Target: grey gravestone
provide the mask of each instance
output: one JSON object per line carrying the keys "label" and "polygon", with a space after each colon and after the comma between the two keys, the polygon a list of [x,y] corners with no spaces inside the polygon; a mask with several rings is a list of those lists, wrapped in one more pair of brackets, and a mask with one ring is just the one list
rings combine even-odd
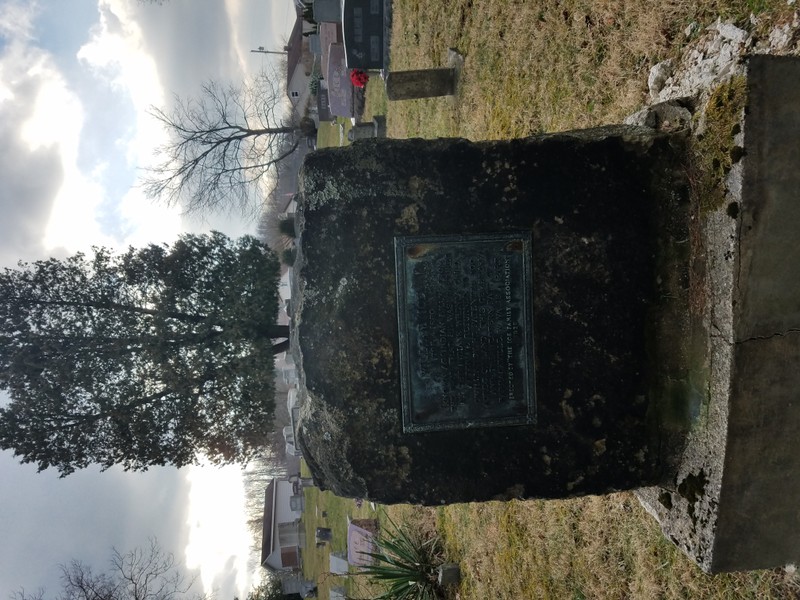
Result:
{"label": "grey gravestone", "polygon": [[321,57],[322,52],[321,45],[320,36],[317,34],[312,34],[308,36],[309,51],[315,56]]}
{"label": "grey gravestone", "polygon": [[323,150],[307,156],[301,176],[303,201],[296,214],[299,238],[293,307],[296,360],[301,366],[301,446],[317,483],[341,495],[395,502],[435,504],[517,497],[561,497],[633,488],[670,478],[674,446],[679,447],[688,406],[673,406],[667,416],[662,409],[686,381],[685,357],[688,213],[683,137],[621,126],[501,142],[472,143],[464,140],[364,140],[348,148]]}
{"label": "grey gravestone", "polygon": [[330,111],[332,115],[349,118],[354,116],[354,87],[349,77],[349,71],[345,63],[344,50],[342,44],[330,44],[328,52],[328,70],[326,74]]}
{"label": "grey gravestone", "polygon": [[327,81],[323,80],[320,83],[320,88],[317,95],[317,103],[318,117],[320,122],[326,121],[330,121],[332,117],[332,114],[330,110],[330,105],[327,86]]}
{"label": "grey gravestone", "polygon": [[342,7],[341,0],[314,0],[313,5],[313,14],[314,20],[318,23],[341,23],[342,17]]}
{"label": "grey gravestone", "polygon": [[348,132],[348,140],[352,142],[363,139],[379,138],[386,137],[386,126],[385,117],[381,115],[375,115],[373,121],[360,123],[355,124]]}
{"label": "grey gravestone", "polygon": [[329,63],[329,49],[332,44],[341,43],[342,39],[341,32],[341,25],[333,23],[320,23],[319,28],[320,45],[322,52],[321,68],[323,75],[327,75]]}
{"label": "grey gravestone", "polygon": [[452,95],[456,92],[456,68],[440,68],[432,69],[405,71],[393,71],[388,74],[386,80],[386,90],[388,101],[406,100]]}

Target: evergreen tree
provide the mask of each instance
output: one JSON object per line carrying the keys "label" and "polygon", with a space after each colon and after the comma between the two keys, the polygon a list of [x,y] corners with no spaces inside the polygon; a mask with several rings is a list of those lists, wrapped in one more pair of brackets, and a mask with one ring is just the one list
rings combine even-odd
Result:
{"label": "evergreen tree", "polygon": [[252,236],[234,241],[217,232],[207,235],[185,235],[171,246],[151,245],[116,255],[105,248],[94,248],[90,255],[79,253],[64,260],[48,259],[4,270],[0,276],[0,388],[9,394],[11,402],[0,410],[0,449],[10,449],[25,463],[36,463],[40,471],[51,466],[64,475],[97,462],[104,469],[116,464],[132,470],[144,470],[153,465],[188,465],[201,453],[217,464],[249,460],[264,442],[271,428],[273,407],[273,354],[286,350],[288,343],[288,326],[277,326],[279,261]]}

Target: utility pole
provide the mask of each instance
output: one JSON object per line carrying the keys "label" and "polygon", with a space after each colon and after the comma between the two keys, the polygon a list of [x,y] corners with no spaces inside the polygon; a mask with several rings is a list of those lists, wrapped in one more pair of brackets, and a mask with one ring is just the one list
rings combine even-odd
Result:
{"label": "utility pole", "polygon": [[252,53],[273,54],[284,54],[288,53],[288,47],[281,51],[266,50],[263,46],[259,46],[257,49],[251,50]]}

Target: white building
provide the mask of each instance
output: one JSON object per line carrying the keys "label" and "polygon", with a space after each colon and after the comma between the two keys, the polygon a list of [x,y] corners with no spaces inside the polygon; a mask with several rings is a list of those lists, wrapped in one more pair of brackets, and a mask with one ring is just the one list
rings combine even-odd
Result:
{"label": "white building", "polygon": [[302,515],[302,489],[288,480],[272,479],[265,492],[265,504],[263,522],[261,562],[262,567],[274,572],[297,570],[301,567],[300,550],[305,547],[305,536],[300,519]]}

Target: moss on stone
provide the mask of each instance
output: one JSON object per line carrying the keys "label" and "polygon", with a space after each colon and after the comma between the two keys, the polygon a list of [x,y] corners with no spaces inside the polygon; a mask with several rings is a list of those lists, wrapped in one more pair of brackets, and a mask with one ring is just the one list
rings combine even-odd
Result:
{"label": "moss on stone", "polygon": [[719,86],[711,93],[701,117],[705,119],[705,125],[699,135],[693,139],[691,150],[692,170],[696,193],[701,213],[705,213],[722,208],[726,198],[726,178],[732,167],[744,154],[742,149],[735,141],[735,137],[741,130],[741,125],[747,97],[747,82],[745,76],[738,76]]}

